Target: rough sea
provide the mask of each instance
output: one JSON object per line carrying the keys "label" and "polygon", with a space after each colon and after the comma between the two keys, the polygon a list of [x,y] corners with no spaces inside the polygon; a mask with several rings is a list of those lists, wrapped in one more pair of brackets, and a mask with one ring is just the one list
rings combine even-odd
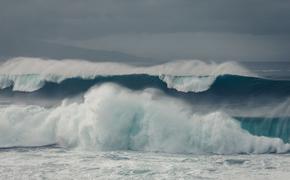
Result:
{"label": "rough sea", "polygon": [[146,66],[104,62],[92,62],[81,60],[60,60],[21,57],[8,60],[0,64],[0,179],[242,179],[269,179],[286,180],[290,178],[290,64],[286,62],[250,62],[246,63],[228,62],[205,62],[197,60],[178,61]]}

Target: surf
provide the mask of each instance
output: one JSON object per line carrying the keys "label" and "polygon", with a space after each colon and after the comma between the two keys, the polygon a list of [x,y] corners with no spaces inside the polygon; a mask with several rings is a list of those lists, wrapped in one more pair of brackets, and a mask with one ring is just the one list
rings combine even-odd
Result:
{"label": "surf", "polygon": [[170,62],[151,66],[133,66],[128,64],[91,62],[80,60],[60,60],[20,57],[8,60],[0,65],[0,148],[57,146],[62,148],[101,151],[122,150],[194,154],[233,154],[288,153],[290,149],[288,125],[290,114],[289,108],[290,81],[262,77],[250,71],[237,63],[231,62],[218,63],[195,60]]}
{"label": "surf", "polygon": [[226,74],[249,76],[254,76],[254,74],[249,72],[247,69],[236,63],[232,62],[227,62],[218,64],[213,62],[209,63],[197,60],[185,61],[177,61],[151,66],[131,66],[126,64],[114,63],[100,63],[77,60],[58,60],[30,58],[19,57],[19,58],[10,59],[0,65],[0,88],[3,89],[12,86],[14,91],[32,92],[42,88],[46,82],[60,83],[66,79],[79,78],[86,80],[91,80],[100,77],[104,77],[130,75],[147,75],[157,77],[161,80],[166,83],[168,88],[172,88],[184,92],[200,92],[209,89],[216,77]]}
{"label": "surf", "polygon": [[49,108],[45,108],[37,106],[27,106],[11,105],[0,108],[0,146],[3,148],[19,146],[41,146],[53,144],[57,144],[62,147],[92,150],[128,150],[179,153],[191,153],[200,154],[207,153],[222,154],[257,153],[284,153],[290,151],[290,145],[284,142],[279,138],[272,138],[264,136],[256,136],[241,128],[239,122],[234,118],[221,111],[204,114],[193,111],[188,104],[175,98],[169,97],[153,89],[147,89],[140,91],[134,91],[112,83],[92,87],[88,92],[84,94],[82,102],[69,102],[65,100],[60,106]]}

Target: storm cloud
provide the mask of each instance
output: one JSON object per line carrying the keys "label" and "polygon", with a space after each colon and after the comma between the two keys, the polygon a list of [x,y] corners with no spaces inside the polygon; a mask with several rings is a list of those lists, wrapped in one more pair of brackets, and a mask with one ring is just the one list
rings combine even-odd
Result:
{"label": "storm cloud", "polygon": [[226,60],[290,60],[290,0],[221,0],[217,1],[209,0],[89,0],[28,0],[24,1],[18,0],[1,0],[0,5],[0,53],[10,52],[9,55],[21,55],[21,51],[29,46],[34,47],[41,43],[49,43],[76,47],[84,49],[111,51],[117,51],[138,56],[162,59],[171,59],[190,58]]}

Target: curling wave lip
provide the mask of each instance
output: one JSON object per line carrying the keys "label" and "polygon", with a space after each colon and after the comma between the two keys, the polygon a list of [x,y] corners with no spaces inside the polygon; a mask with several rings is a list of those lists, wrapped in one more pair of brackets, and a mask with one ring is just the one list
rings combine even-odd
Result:
{"label": "curling wave lip", "polygon": [[32,92],[41,88],[47,82],[59,83],[67,79],[72,78],[93,79],[99,76],[109,76],[142,74],[154,76],[158,76],[161,80],[165,82],[169,88],[173,88],[179,91],[186,92],[199,92],[207,90],[218,76],[226,74],[257,77],[252,73],[237,63],[233,62],[218,63],[207,63],[198,60],[184,61],[178,61],[147,67],[133,66],[117,63],[96,63],[78,60],[46,60],[38,58],[30,58],[21,57],[17,58],[11,59],[0,65],[0,88],[3,89],[12,86],[14,91]]}

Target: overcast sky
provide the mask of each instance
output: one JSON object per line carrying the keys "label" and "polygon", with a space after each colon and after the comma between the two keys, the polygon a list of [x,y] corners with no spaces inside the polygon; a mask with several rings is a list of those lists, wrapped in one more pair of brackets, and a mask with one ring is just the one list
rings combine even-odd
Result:
{"label": "overcast sky", "polygon": [[[22,44],[18,43],[18,48],[10,45],[8,50],[16,53],[23,46],[32,46],[40,42],[55,43],[90,49],[116,51],[143,57],[148,57],[168,59],[240,60],[281,60],[290,61],[290,0],[285,0],[0,0],[0,47],[15,42],[26,42]],[[0,49],[0,54],[4,51]]]}

